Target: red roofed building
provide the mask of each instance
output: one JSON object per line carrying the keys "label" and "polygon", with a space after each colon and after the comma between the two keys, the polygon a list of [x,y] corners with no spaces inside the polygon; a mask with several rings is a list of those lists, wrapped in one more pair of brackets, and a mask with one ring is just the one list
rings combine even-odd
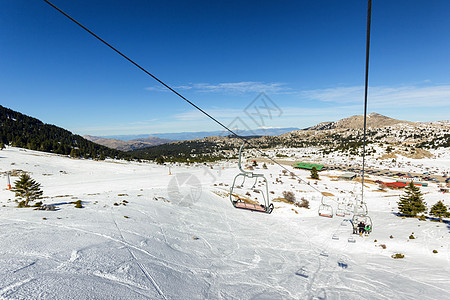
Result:
{"label": "red roofed building", "polygon": [[388,182],[390,183],[383,182],[382,184],[388,187],[393,188],[403,188],[407,186],[408,185],[407,183],[399,182]]}

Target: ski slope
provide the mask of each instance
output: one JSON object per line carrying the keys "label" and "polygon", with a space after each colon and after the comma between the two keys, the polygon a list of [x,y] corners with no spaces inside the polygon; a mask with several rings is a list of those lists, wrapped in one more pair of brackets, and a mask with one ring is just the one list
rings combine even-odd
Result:
{"label": "ski slope", "polygon": [[[146,163],[83,160],[9,147],[0,152],[0,172],[19,170],[30,172],[32,178],[41,183],[45,198],[44,204],[55,204],[58,211],[40,211],[29,208],[18,209],[11,191],[6,190],[6,175],[1,174],[0,212],[0,299],[388,299],[450,299],[449,275],[450,271],[450,226],[446,223],[399,218],[395,215],[399,191],[380,192],[375,185],[368,184],[366,195],[369,211],[374,223],[373,233],[369,237],[353,235],[355,243],[347,242],[353,231],[347,217],[321,218],[317,214],[321,196],[306,185],[281,174],[279,167],[269,165],[269,170],[256,170],[266,174],[273,197],[280,197],[284,190],[294,191],[298,199],[302,196],[310,200],[310,210],[275,201],[275,209],[271,215],[235,209],[225,196],[238,169],[236,164],[218,164],[212,168],[204,166],[175,166],[169,167]],[[336,181],[337,172],[320,173],[321,179],[314,187],[341,197],[352,195],[356,182]],[[441,200],[450,204],[450,195],[439,193],[434,185],[421,189],[428,204]],[[84,208],[78,210],[70,201],[82,200]],[[308,181],[309,172],[295,171]],[[405,254],[403,259],[390,258],[395,253]],[[277,176],[284,182],[273,184]],[[416,239],[408,239],[413,231]]]}

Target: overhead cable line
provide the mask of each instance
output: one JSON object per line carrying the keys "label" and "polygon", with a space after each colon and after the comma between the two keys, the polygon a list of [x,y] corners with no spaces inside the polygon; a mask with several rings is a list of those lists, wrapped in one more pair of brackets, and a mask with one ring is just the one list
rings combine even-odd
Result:
{"label": "overhead cable line", "polygon": [[364,105],[364,123],[363,128],[364,126],[363,141],[363,151],[362,156],[363,160],[362,165],[362,176],[361,183],[362,181],[361,194],[362,200],[364,203],[364,186],[365,164],[365,155],[366,139],[367,117],[368,90],[368,85],[369,65],[369,61],[370,39],[371,13],[372,0],[368,0],[367,21],[366,45],[366,49],[365,72],[365,82]]}
{"label": "overhead cable line", "polygon": [[[252,146],[245,138],[237,134],[215,118],[195,104],[191,101],[186,98],[174,89],[157,77],[148,71],[143,67],[127,56],[89,29],[73,18],[48,0],[42,0],[44,1],[66,17],[83,29],[128,61],[136,67],[154,79],[183,100],[201,112],[220,126],[247,145]],[[288,172],[292,173],[297,179],[309,185],[311,188],[320,193],[325,197],[328,198],[328,196],[324,196],[320,190],[311,185],[306,181],[297,175],[293,173],[288,169],[284,166],[275,160],[265,155],[266,154],[256,147],[256,149],[260,154],[268,159],[272,162]]]}
{"label": "overhead cable line", "polygon": [[68,18],[86,31],[110,48],[120,55],[128,61],[151,77],[185,101],[208,117],[234,135],[239,136],[205,111],[189,100],[167,84],[151,73],[127,56],[93,32],[83,25],[66,13],[49,1],[47,0],[43,0],[47,3]]}

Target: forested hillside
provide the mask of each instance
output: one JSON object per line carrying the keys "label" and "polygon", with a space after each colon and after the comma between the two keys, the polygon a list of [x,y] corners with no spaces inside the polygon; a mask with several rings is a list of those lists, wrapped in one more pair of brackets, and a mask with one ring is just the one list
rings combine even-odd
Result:
{"label": "forested hillside", "polygon": [[41,151],[86,158],[101,159],[105,159],[106,157],[124,159],[131,159],[133,155],[112,149],[93,143],[78,135],[74,135],[69,131],[54,125],[45,124],[36,118],[30,117],[23,114],[4,107],[0,105],[0,143],[7,145]]}
{"label": "forested hillside", "polygon": [[130,152],[134,156],[142,159],[155,160],[161,163],[164,161],[181,162],[206,162],[219,160],[225,158],[224,151],[229,149],[229,146],[218,145],[214,143],[201,140],[194,140],[192,141],[187,141],[153,146],[135,150]]}

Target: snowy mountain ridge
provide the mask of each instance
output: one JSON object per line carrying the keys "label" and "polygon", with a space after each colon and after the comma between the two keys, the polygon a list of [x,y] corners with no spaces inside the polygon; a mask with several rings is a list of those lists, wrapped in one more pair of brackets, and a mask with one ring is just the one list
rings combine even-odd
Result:
{"label": "snowy mountain ridge", "polygon": [[[363,127],[364,115],[357,115],[332,122],[326,122],[320,123],[314,126],[306,128],[305,130],[319,130],[342,129],[357,129]],[[398,120],[376,113],[369,113],[367,116],[367,128],[380,128],[388,126],[392,126],[398,124],[412,124],[413,122],[404,121]]]}
{"label": "snowy mountain ridge", "polygon": [[[367,155],[383,155],[389,147],[395,147],[411,153],[422,153],[425,158],[427,149],[450,148],[450,122],[417,123],[397,120],[377,114],[371,113],[368,122],[369,126],[366,133],[367,144],[382,146],[377,154],[370,150]],[[361,155],[363,137],[362,116],[354,116],[331,123],[322,123],[314,127],[317,129],[309,129],[292,131],[278,136],[264,136],[257,138],[247,139],[248,143],[246,147],[250,147],[262,149],[281,148],[296,148],[319,147],[321,152],[344,152],[354,155]],[[193,143],[197,145],[205,144],[209,147],[195,147],[189,153],[193,157],[200,157],[206,155],[220,159],[236,157],[237,153],[242,141],[236,138],[214,136],[197,140],[178,142],[164,146],[181,149]],[[139,156],[139,151],[151,152],[159,150],[160,146],[146,148],[132,153]],[[374,149],[371,145],[370,149]]]}

